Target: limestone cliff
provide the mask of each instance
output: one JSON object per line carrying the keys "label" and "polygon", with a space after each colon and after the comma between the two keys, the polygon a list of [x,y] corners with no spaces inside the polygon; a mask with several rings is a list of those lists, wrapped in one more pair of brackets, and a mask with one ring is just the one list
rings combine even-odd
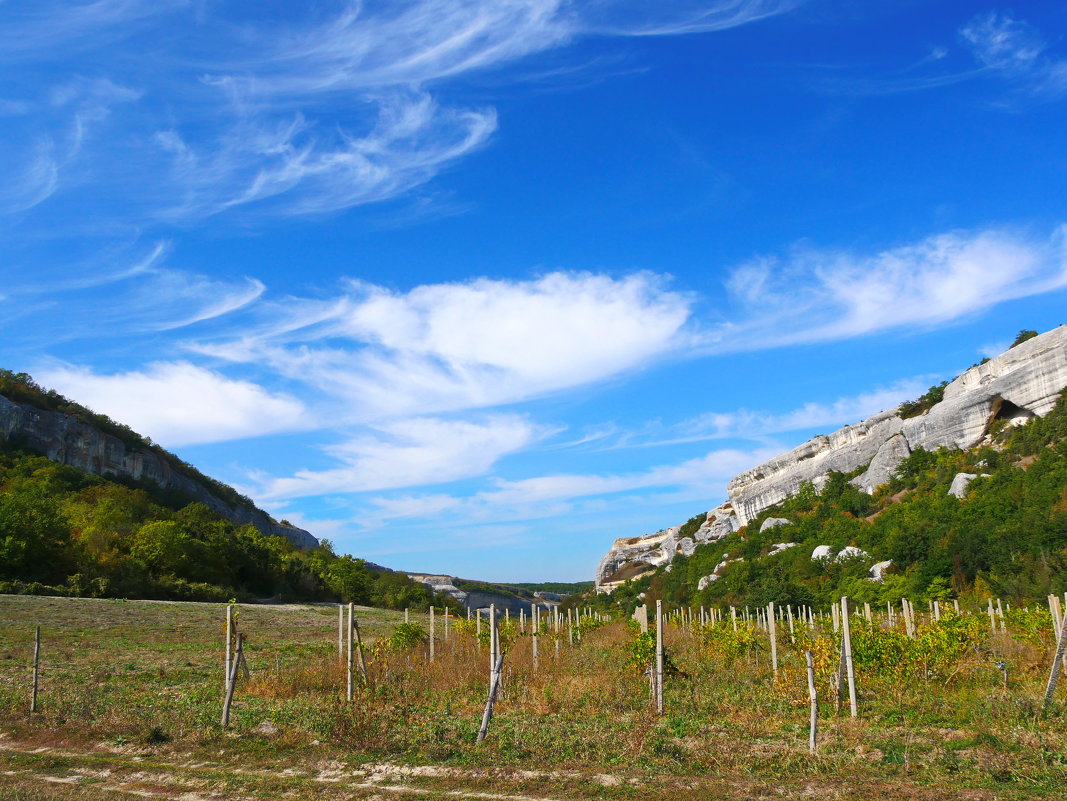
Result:
{"label": "limestone cliff", "polygon": [[1062,326],[1022,343],[983,364],[968,369],[946,386],[943,399],[922,415],[905,419],[895,409],[881,412],[862,421],[812,439],[735,477],[727,485],[729,501],[708,514],[715,517],[714,529],[688,543],[676,541],[677,527],[642,536],[618,539],[599,564],[596,576],[597,591],[609,591],[628,578],[635,578],[671,561],[675,553],[690,553],[696,543],[716,540],[748,523],[766,509],[788,498],[808,481],[818,490],[832,470],[847,473],[866,468],[852,483],[869,493],[888,481],[914,448],[934,450],[940,447],[964,449],[980,444],[996,425],[1014,425],[1050,412],[1067,383],[1067,326]]}
{"label": "limestone cliff", "polygon": [[318,540],[305,530],[275,522],[266,513],[252,505],[231,504],[151,450],[129,447],[121,440],[69,415],[14,402],[0,394],[0,441],[15,441],[56,461],[96,475],[128,478],[135,481],[148,480],[164,489],[180,492],[193,501],[199,501],[238,525],[251,524],[265,534],[285,537],[301,548],[316,547]]}

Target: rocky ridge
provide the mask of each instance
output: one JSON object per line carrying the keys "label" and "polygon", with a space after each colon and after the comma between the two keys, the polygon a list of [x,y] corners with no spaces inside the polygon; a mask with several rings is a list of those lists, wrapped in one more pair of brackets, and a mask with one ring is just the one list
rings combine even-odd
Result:
{"label": "rocky ridge", "polygon": [[891,479],[898,466],[917,448],[932,450],[942,447],[965,449],[979,445],[997,425],[1018,425],[1035,416],[1043,416],[1052,410],[1062,389],[1067,386],[1067,326],[1062,326],[1019,344],[983,364],[971,367],[947,385],[941,401],[919,416],[903,419],[896,409],[880,412],[862,421],[816,437],[735,477],[727,484],[728,501],[708,513],[708,522],[691,538],[677,539],[678,526],[643,536],[617,539],[608,553],[600,560],[595,578],[597,591],[608,592],[626,580],[638,577],[670,562],[676,553],[691,554],[696,545],[720,539],[747,524],[766,509],[793,495],[807,482],[819,490],[832,470],[847,473],[866,468],[852,483],[869,494]]}
{"label": "rocky ridge", "polygon": [[146,479],[165,489],[180,492],[191,500],[201,502],[222,516],[238,525],[250,524],[266,535],[284,537],[302,549],[318,546],[318,540],[306,530],[276,522],[267,513],[252,505],[237,505],[226,502],[202,484],[174,467],[154,452],[129,447],[121,440],[69,415],[17,403],[0,394],[0,440],[17,442],[53,460],[102,477],[121,477],[139,481]]}

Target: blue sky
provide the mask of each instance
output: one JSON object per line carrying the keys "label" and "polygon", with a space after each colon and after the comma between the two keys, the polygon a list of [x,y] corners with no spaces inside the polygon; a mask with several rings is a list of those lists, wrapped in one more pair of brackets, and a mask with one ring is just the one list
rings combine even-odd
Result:
{"label": "blue sky", "polygon": [[586,580],[613,538],[647,533],[718,505],[732,475],[804,440],[903,401],[1006,346],[1020,328],[1048,329],[1062,322],[1067,283],[1067,7],[1062,3],[784,1],[484,0],[319,3],[113,0],[0,2],[0,362],[128,424],[345,551],[397,568],[499,580]]}

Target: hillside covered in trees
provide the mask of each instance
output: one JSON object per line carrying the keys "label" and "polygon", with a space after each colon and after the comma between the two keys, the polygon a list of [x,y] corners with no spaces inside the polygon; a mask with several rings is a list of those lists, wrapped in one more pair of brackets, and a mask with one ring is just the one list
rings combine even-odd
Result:
{"label": "hillside covered in trees", "polygon": [[[101,477],[51,460],[29,449],[23,442],[0,439],[0,593],[26,593],[102,597],[221,601],[230,599],[337,600],[394,608],[456,604],[403,574],[370,567],[364,560],[336,554],[327,540],[315,548],[300,549],[283,536],[268,536],[252,525],[238,525],[202,503],[152,483],[117,476]],[[29,376],[0,370],[0,395],[35,407],[68,414],[132,445],[148,448],[179,470],[192,476],[228,502],[251,505],[251,501],[224,484],[206,476],[132,430],[35,384]]]}
{"label": "hillside covered in trees", "polygon": [[[986,446],[965,450],[914,451],[888,483],[869,496],[849,483],[854,474],[832,473],[820,492],[806,484],[798,494],[766,510],[740,530],[716,542],[698,547],[689,558],[678,554],[670,565],[618,587],[614,592],[574,602],[628,610],[643,600],[661,599],[678,604],[754,606],[769,603],[826,605],[843,594],[862,602],[958,598],[977,601],[993,595],[1016,604],[1044,599],[1047,593],[1067,591],[1067,389],[1052,412],[1018,427],[1000,426]],[[977,474],[961,499],[947,492],[958,473]],[[892,561],[881,581],[871,579],[870,566],[880,561]],[[812,551],[819,545],[830,546],[829,558],[812,559]],[[864,553],[842,559],[834,556],[849,545]],[[759,531],[768,518],[784,518],[789,523]],[[700,515],[689,522],[696,528],[704,521]]]}

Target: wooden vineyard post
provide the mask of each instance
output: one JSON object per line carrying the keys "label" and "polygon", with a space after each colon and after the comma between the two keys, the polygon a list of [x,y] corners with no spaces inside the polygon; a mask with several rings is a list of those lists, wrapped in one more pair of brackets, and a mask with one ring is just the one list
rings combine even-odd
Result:
{"label": "wooden vineyard post", "polygon": [[539,662],[538,644],[539,622],[539,610],[536,604],[531,604],[531,648],[533,668],[535,672],[538,670]]}
{"label": "wooden vineyard post", "polygon": [[499,648],[499,643],[495,605],[490,605],[490,653],[495,656],[490,665],[490,683],[488,696],[476,742],[480,743],[485,739],[491,719],[495,702],[499,689],[503,658],[502,652]]}
{"label": "wooden vineyard post", "polygon": [[495,604],[491,604],[489,610],[489,664],[491,675],[496,663],[496,653],[497,643],[496,630],[497,626],[496,609]]}
{"label": "wooden vineyard post", "polygon": [[733,631],[737,632],[738,628],[737,623],[737,618],[736,609],[733,605],[730,609]]}
{"label": "wooden vineyard post", "polygon": [[346,667],[346,699],[351,702],[354,697],[354,645],[353,641],[354,623],[354,603],[348,603],[348,622],[346,634],[346,646],[347,650]]}
{"label": "wooden vineyard post", "polygon": [[40,626],[36,626],[35,629],[31,692],[30,713],[35,713],[37,710],[37,706],[39,683],[39,669],[41,638],[40,637]]}
{"label": "wooden vineyard post", "polygon": [[987,602],[987,611],[990,623],[992,636],[996,634],[996,622],[992,599],[990,598]]}
{"label": "wooden vineyard post", "polygon": [[766,614],[768,635],[769,635],[772,664],[773,673],[776,677],[778,673],[777,639],[776,634],[776,622],[774,610],[774,601],[768,603]]}
{"label": "wooden vineyard post", "polygon": [[657,714],[663,715],[664,711],[663,677],[664,673],[663,628],[662,600],[656,600],[656,640],[655,663],[655,698]]}
{"label": "wooden vineyard post", "polygon": [[836,633],[840,630],[839,617],[838,607],[835,604],[832,608],[833,628],[833,632]]}
{"label": "wooden vineyard post", "polygon": [[554,654],[556,659],[558,659],[560,651],[560,640],[559,635],[561,614],[557,608],[553,608],[554,648]]}
{"label": "wooden vineyard post", "polygon": [[224,669],[224,691],[229,691],[232,658],[233,630],[233,612],[232,605],[228,604],[226,608],[225,654]]}
{"label": "wooden vineyard post", "polygon": [[872,609],[869,603],[865,602],[864,605],[864,613],[865,617],[869,623],[873,623]]}
{"label": "wooden vineyard post", "polygon": [[410,614],[410,609],[406,607],[405,610],[405,624],[409,623],[410,621],[409,612]]}
{"label": "wooden vineyard post", "polygon": [[999,628],[1003,633],[1006,629],[1004,614],[1004,610],[1001,599],[999,597],[997,600],[997,615],[999,623]]}
{"label": "wooden vineyard post", "polygon": [[337,648],[338,662],[343,661],[344,655],[344,604],[338,604],[338,618],[337,641]]}
{"label": "wooden vineyard post", "polygon": [[352,628],[354,633],[356,650],[361,677],[365,687],[370,687],[369,679],[358,621],[354,616],[352,622]]}
{"label": "wooden vineyard post", "polygon": [[1067,650],[1067,625],[1063,625],[1061,621],[1060,631],[1057,640],[1057,646],[1045,692],[1042,704],[1042,711],[1044,711],[1052,701],[1061,671],[1065,656],[1065,650]]}
{"label": "wooden vineyard post", "polygon": [[433,662],[435,658],[435,612],[433,604],[429,609],[429,661]]}
{"label": "wooden vineyard post", "polygon": [[786,607],[787,611],[788,623],[791,644],[795,644],[795,639],[794,622],[791,604]]}
{"label": "wooden vineyard post", "polygon": [[243,644],[242,646],[243,635],[239,633],[236,636],[236,648],[235,655],[232,661],[231,672],[227,677],[227,688],[222,713],[222,718],[221,722],[224,729],[229,727],[231,705],[235,688],[238,669],[238,664],[243,653]]}
{"label": "wooden vineyard post", "polygon": [[856,718],[858,714],[854,667],[852,655],[848,599],[847,596],[841,598],[841,620],[844,654],[849,695],[851,717]]}
{"label": "wooden vineyard post", "polygon": [[810,704],[809,727],[809,750],[812,755],[816,754],[817,750],[818,702],[818,700],[813,663],[812,652],[808,649],[805,653],[806,658],[807,678]]}

